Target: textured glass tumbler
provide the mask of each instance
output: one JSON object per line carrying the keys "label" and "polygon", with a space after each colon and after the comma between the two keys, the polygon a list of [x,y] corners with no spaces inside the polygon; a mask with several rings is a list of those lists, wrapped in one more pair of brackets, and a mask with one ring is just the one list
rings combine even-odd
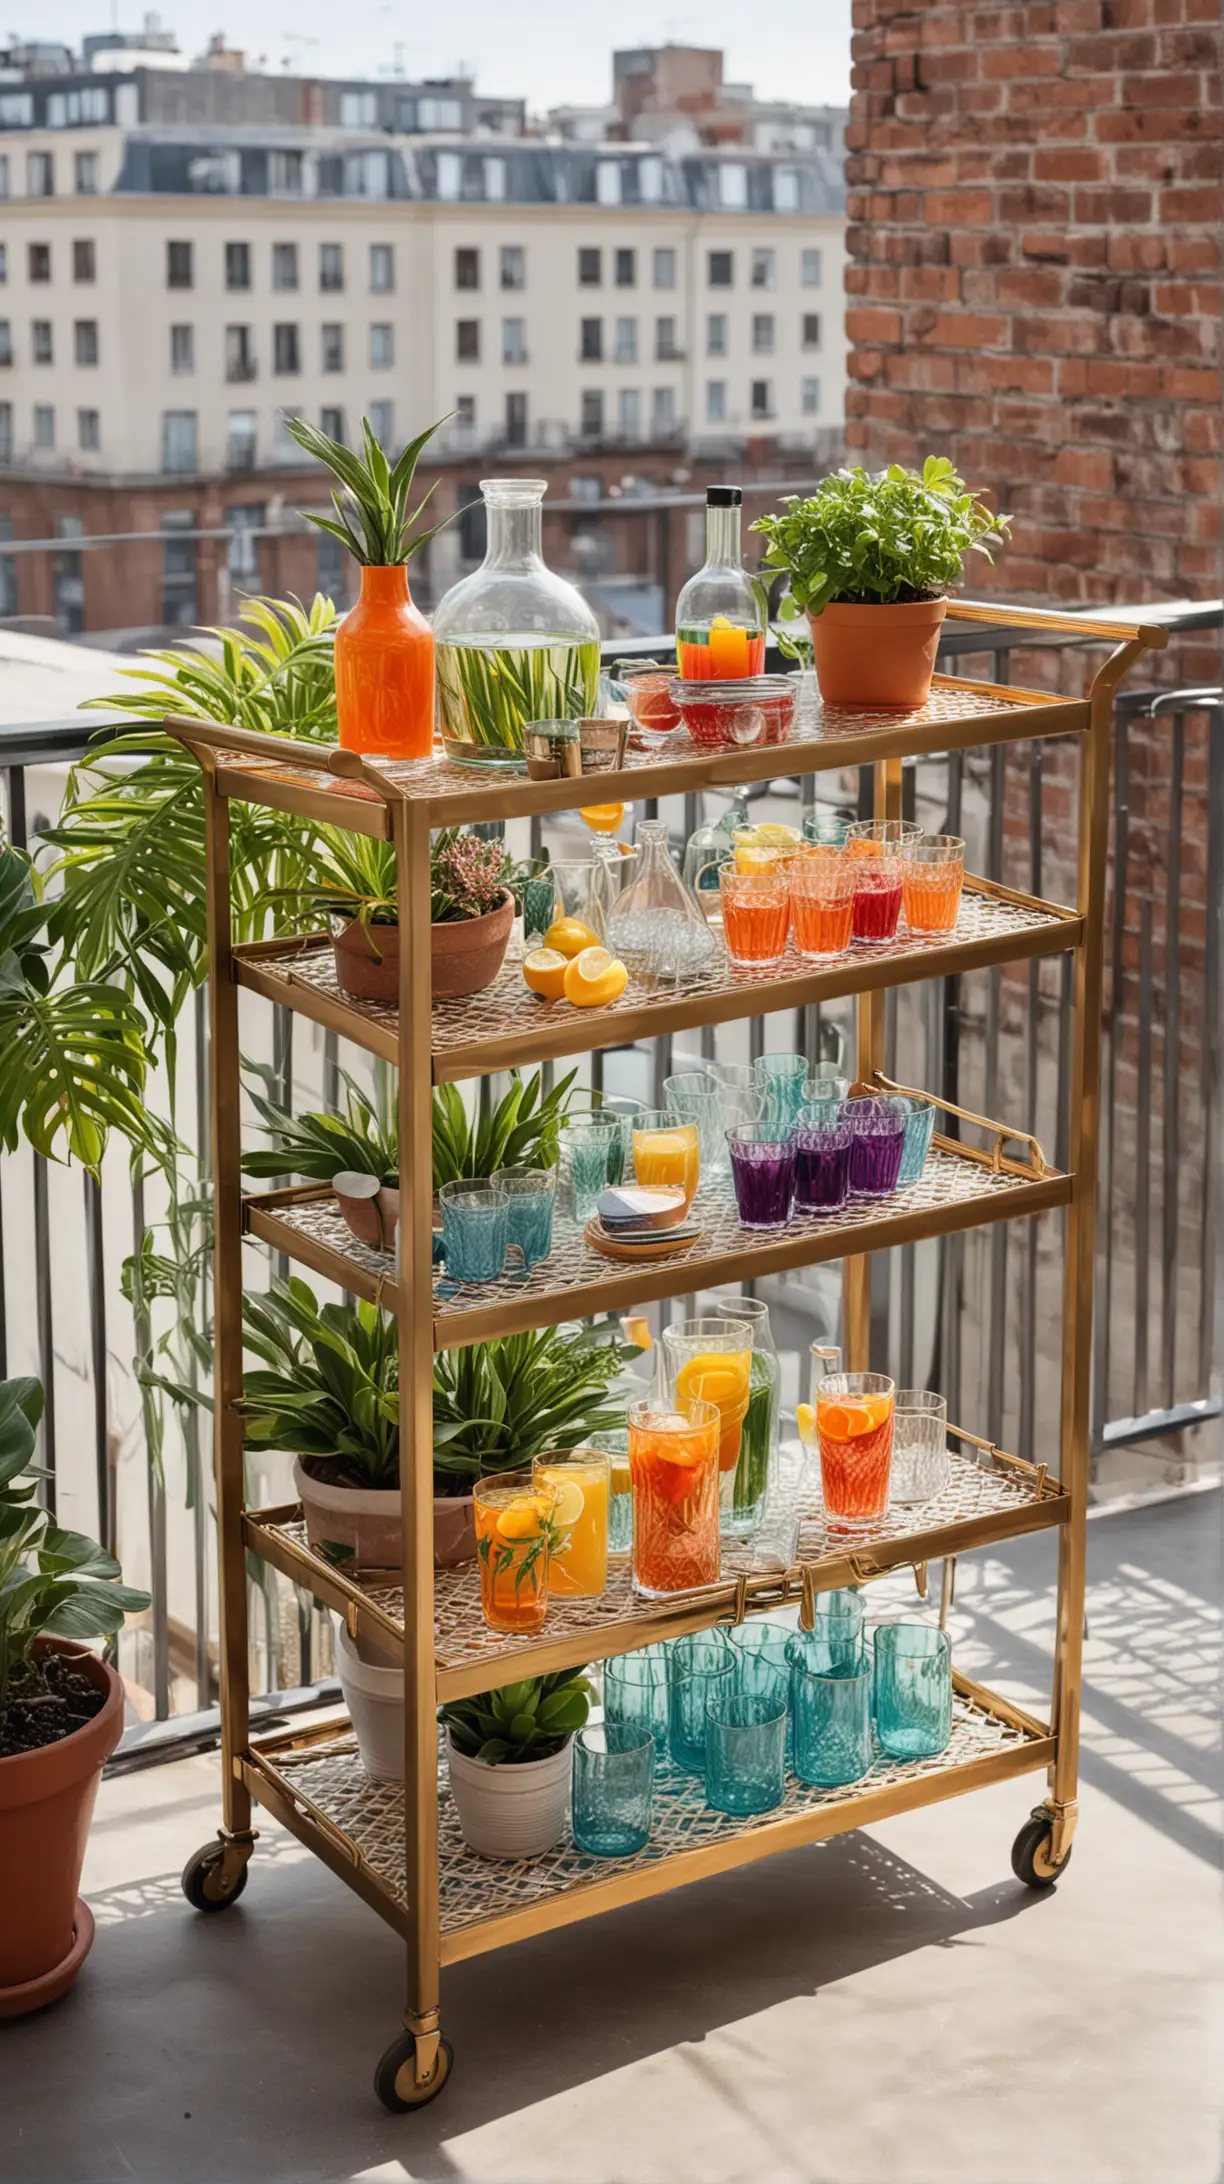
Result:
{"label": "textured glass tumbler", "polygon": [[682,1124],[695,1125],[698,1134],[701,1183],[707,1183],[716,1176],[727,1172],[728,1159],[724,1133],[723,1092],[715,1080],[704,1072],[694,1070],[679,1073],[664,1079],[665,1116]]}
{"label": "textured glass tumbler", "polygon": [[735,1816],[749,1816],[772,1810],[783,1801],[785,1789],[785,1740],[789,1705],[770,1697],[720,1694],[709,1703],[706,1722],[706,1801],[715,1810]]}
{"label": "textured glass tumbler", "polygon": [[849,1122],[853,1135],[849,1159],[849,1193],[854,1197],[880,1198],[891,1194],[897,1187],[904,1145],[905,1117],[892,1099],[860,1096],[845,1101],[840,1117]]}
{"label": "textured glass tumbler", "polygon": [[604,1188],[621,1180],[623,1161],[623,1133],[620,1120],[616,1116],[599,1114],[569,1122],[560,1134],[561,1161],[572,1191],[574,1219],[583,1223],[595,1212],[599,1196]]}
{"label": "textured glass tumbler", "polygon": [[847,1587],[816,1595],[816,1623],[812,1631],[795,1631],[788,1644],[787,1656],[790,1667],[818,1665],[827,1656],[837,1665],[846,1665],[855,1659],[863,1648],[865,1612],[861,1595]]}
{"label": "textured glass tumbler", "polygon": [[645,1847],[650,1833],[655,1761],[654,1736],[641,1737],[636,1729],[612,1723],[582,1728],[574,1738],[572,1784],[572,1831],[575,1847],[589,1856],[604,1858],[629,1857]]}
{"label": "textured glass tumbler", "polygon": [[743,1226],[756,1230],[782,1229],[790,1218],[794,1194],[795,1162],[794,1149],[790,1133],[771,1133],[768,1124],[747,1123],[726,1131],[739,1220]]}
{"label": "textured glass tumbler", "polygon": [[668,1726],[668,1660],[666,1646],[659,1642],[629,1654],[609,1658],[604,1665],[604,1713],[607,1724],[653,1737],[661,1754],[666,1753]]}
{"label": "textured glass tumbler", "polygon": [[506,1194],[508,1244],[522,1251],[525,1270],[551,1252],[557,1178],[555,1169],[497,1170],[491,1180]]}
{"label": "textured glass tumbler", "polygon": [[753,1064],[757,1089],[765,1100],[763,1122],[766,1128],[784,1134],[795,1124],[804,1101],[809,1065],[805,1056],[795,1053],[779,1053],[759,1056]]}
{"label": "textured glass tumbler", "polygon": [[721,1695],[728,1695],[734,1687],[734,1668],[727,1645],[720,1634],[700,1633],[671,1642],[669,1665],[668,1711],[669,1715],[669,1751],[672,1764],[683,1772],[702,1776],[705,1767],[706,1717],[709,1702]]}
{"label": "textured glass tumbler", "polygon": [[[849,1187],[849,1169],[853,1132],[848,1124],[832,1119],[827,1126],[812,1125],[801,1119],[793,1134],[795,1181],[794,1202],[796,1210],[803,1212],[820,1212],[837,1209],[845,1203]],[[836,1117],[836,1107],[827,1110],[831,1119]]]}
{"label": "textured glass tumbler", "polygon": [[633,1536],[633,1501],[628,1449],[629,1440],[627,1427],[598,1432],[589,1436],[587,1445],[608,1456],[610,1461],[610,1483],[608,1533],[608,1551],[610,1555],[627,1553],[631,1549]]}
{"label": "textured glass tumbler", "polygon": [[894,1103],[904,1111],[905,1123],[902,1155],[897,1183],[902,1186],[918,1181],[923,1173],[935,1128],[936,1111],[932,1102],[905,1096],[897,1096]]}
{"label": "textured glass tumbler", "polygon": [[772,965],[781,961],[785,952],[790,920],[790,890],[786,872],[780,865],[771,871],[741,874],[726,865],[718,874],[725,941],[732,963],[747,965]]}
{"label": "textured glass tumbler", "polygon": [[950,1642],[945,1632],[928,1624],[901,1623],[878,1626],[874,1635],[874,1700],[877,1734],[882,1748],[893,1757],[905,1760],[939,1756],[946,1748],[952,1732],[952,1692]]}
{"label": "textured glass tumbler", "polygon": [[448,1276],[459,1283],[492,1281],[502,1274],[508,1242],[508,1200],[500,1185],[455,1181],[442,1184],[438,1193],[442,1211],[444,1256]]}
{"label": "textured glass tumbler", "polygon": [[955,929],[963,886],[965,842],[952,836],[917,835],[902,844],[903,910],[908,928],[916,934],[949,932]]}
{"label": "textured glass tumbler", "polygon": [[947,1445],[947,1405],[945,1397],[925,1390],[897,1390],[894,1407],[894,1433],[889,1503],[906,1505],[926,1502],[942,1492],[949,1478],[950,1460]]}
{"label": "textured glass tumbler", "polygon": [[848,1658],[813,1634],[815,1640],[803,1662],[794,1664],[791,1673],[792,1767],[798,1778],[815,1787],[832,1787],[857,1781],[868,1772],[873,1760],[872,1725],[872,1660],[860,1645]]}

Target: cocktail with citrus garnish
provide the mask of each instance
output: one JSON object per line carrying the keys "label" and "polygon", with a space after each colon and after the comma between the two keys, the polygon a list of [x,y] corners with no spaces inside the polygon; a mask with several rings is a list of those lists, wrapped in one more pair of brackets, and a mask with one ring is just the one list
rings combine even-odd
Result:
{"label": "cocktail with citrus garnish", "polygon": [[649,1401],[632,1406],[628,1416],[629,1454],[634,1500],[633,1579],[635,1590],[654,1599],[718,1581],[720,1565],[718,1489],[719,1412],[711,1402],[677,1399],[674,1403]]}
{"label": "cocktail with citrus garnish", "polygon": [[537,1456],[533,1463],[533,1483],[556,1488],[559,1493],[553,1519],[561,1538],[551,1557],[549,1581],[550,1597],[594,1597],[604,1592],[607,1581],[610,1458],[588,1446],[571,1452]]}
{"label": "cocktail with citrus garnish", "polygon": [[751,1390],[753,1332],[752,1322],[723,1318],[698,1318],[679,1322],[663,1329],[663,1344],[669,1389],[679,1401],[696,1398],[713,1404],[719,1414],[719,1443],[720,1501],[724,1531],[729,1529],[734,1510],[734,1485]]}
{"label": "cocktail with citrus garnish", "polygon": [[490,1629],[531,1634],[542,1628],[548,1607],[550,1559],[563,1540],[555,1518],[560,1491],[553,1485],[534,1481],[529,1470],[492,1475],[474,1486],[474,1514],[483,1612]]}
{"label": "cocktail with citrus garnish", "polygon": [[887,1376],[871,1373],[831,1374],[818,1383],[815,1421],[819,1446],[826,1523],[832,1531],[859,1531],[869,1528],[885,1516],[888,1504],[894,1419],[895,1383]]}

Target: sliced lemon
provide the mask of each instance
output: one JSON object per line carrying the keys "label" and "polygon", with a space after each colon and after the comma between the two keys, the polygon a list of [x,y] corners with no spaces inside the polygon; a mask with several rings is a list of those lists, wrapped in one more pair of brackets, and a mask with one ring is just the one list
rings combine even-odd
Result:
{"label": "sliced lemon", "polygon": [[564,998],[577,1007],[591,1007],[605,1005],[618,999],[625,989],[628,977],[626,967],[601,946],[592,946],[585,949],[570,962],[564,975]]}
{"label": "sliced lemon", "polygon": [[609,803],[580,808],[579,815],[590,830],[601,834],[613,834],[623,820],[625,807],[624,803]]}
{"label": "sliced lemon", "polygon": [[645,1350],[654,1348],[648,1320],[643,1315],[627,1314],[622,1319],[622,1334],[625,1341]]}
{"label": "sliced lemon", "polygon": [[813,1406],[806,1403],[799,1403],[796,1408],[796,1417],[800,1438],[806,1443],[811,1441],[815,1435],[816,1427],[816,1414]]}
{"label": "sliced lemon", "polygon": [[800,829],[784,823],[760,823],[737,826],[733,831],[733,841],[737,847],[754,848],[794,848],[802,839]]}
{"label": "sliced lemon", "polygon": [[565,1531],[571,1529],[582,1515],[585,1499],[582,1489],[576,1481],[558,1472],[543,1472],[539,1475],[543,1481],[557,1489],[557,1499],[553,1514],[553,1522]]}
{"label": "sliced lemon", "polygon": [[529,988],[539,996],[552,1002],[563,998],[567,961],[566,956],[553,947],[543,947],[531,951],[524,958],[522,968],[524,980]]}
{"label": "sliced lemon", "polygon": [[572,960],[586,948],[600,945],[600,935],[586,922],[576,917],[564,916],[554,920],[545,935],[543,945],[545,949],[558,952],[568,960]]}

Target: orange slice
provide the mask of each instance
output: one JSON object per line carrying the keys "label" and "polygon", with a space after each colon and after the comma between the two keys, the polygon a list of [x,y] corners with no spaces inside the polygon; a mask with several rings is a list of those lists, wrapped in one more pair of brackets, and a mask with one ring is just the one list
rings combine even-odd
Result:
{"label": "orange slice", "polygon": [[567,964],[567,958],[555,948],[543,947],[529,952],[523,960],[522,971],[527,986],[537,995],[549,1001],[563,999]]}
{"label": "orange slice", "polygon": [[547,949],[557,951],[568,960],[572,960],[588,947],[601,945],[601,937],[587,922],[575,917],[563,916],[554,920],[545,935],[543,946]]}
{"label": "orange slice", "polygon": [[600,945],[584,948],[569,964],[564,975],[564,993],[567,1000],[576,1007],[592,1007],[610,1004],[619,998],[625,989],[628,976],[626,967]]}
{"label": "orange slice", "polygon": [[508,1503],[498,1515],[496,1529],[499,1535],[507,1540],[520,1541],[533,1538],[539,1534],[547,1506],[542,1499],[529,1495],[523,1495]]}
{"label": "orange slice", "polygon": [[623,803],[609,803],[580,808],[579,814],[590,830],[602,834],[615,833],[624,816],[625,807]]}
{"label": "orange slice", "polygon": [[819,1412],[819,1426],[832,1438],[842,1440],[860,1437],[874,1431],[885,1422],[889,1414],[890,1399],[887,1395],[861,1398],[849,1398],[822,1405]]}

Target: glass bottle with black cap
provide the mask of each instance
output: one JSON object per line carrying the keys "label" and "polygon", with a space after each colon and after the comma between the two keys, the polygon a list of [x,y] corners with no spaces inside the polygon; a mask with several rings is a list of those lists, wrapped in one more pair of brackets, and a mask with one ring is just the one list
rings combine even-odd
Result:
{"label": "glass bottle with black cap", "polygon": [[725,681],[762,673],[764,664],[767,604],[764,586],[744,569],[741,552],[741,488],[714,484],[706,493],[707,554],[705,563],[683,586],[676,607],[677,654],[680,673],[687,680]]}

